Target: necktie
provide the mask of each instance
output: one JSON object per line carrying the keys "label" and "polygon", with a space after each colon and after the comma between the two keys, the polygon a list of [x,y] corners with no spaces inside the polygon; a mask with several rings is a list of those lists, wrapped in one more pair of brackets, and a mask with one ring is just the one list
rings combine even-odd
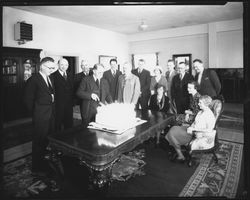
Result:
{"label": "necktie", "polygon": [[54,91],[50,81],[49,77],[47,77],[47,81],[49,89],[52,95],[54,92]]}
{"label": "necktie", "polygon": [[182,74],[180,74],[180,80],[182,80]]}
{"label": "necktie", "polygon": [[66,71],[63,75],[64,79],[67,80],[67,76]]}
{"label": "necktie", "polygon": [[99,89],[99,81],[100,80],[96,79],[96,84],[98,87]]}
{"label": "necktie", "polygon": [[115,71],[112,71],[112,74],[114,78],[115,76]]}
{"label": "necktie", "polygon": [[166,79],[169,80],[170,74],[169,70],[167,73],[166,71]]}

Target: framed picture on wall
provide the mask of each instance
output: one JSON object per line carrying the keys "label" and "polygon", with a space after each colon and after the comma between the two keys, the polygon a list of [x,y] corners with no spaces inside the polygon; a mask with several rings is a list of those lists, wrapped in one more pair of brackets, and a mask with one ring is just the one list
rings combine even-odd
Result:
{"label": "framed picture on wall", "polygon": [[177,65],[181,62],[184,62],[187,66],[187,70],[186,68],[187,72],[189,72],[191,75],[192,71],[192,54],[174,54],[173,57],[174,63],[175,61],[175,66],[179,66]]}
{"label": "framed picture on wall", "polygon": [[101,55],[99,55],[99,63],[103,64],[105,68],[105,70],[111,69],[110,68],[110,64],[109,63],[111,59],[117,59],[117,57],[115,56]]}

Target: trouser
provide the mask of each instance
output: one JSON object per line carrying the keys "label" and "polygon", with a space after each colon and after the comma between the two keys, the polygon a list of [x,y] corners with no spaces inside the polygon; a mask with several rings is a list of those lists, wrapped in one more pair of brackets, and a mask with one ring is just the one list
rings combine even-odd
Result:
{"label": "trouser", "polygon": [[62,105],[62,106],[57,108],[56,111],[56,131],[62,131],[60,130],[65,129],[63,130],[73,127],[73,107],[71,102],[68,104]]}
{"label": "trouser", "polygon": [[138,101],[136,105],[136,109],[139,109],[140,107],[140,105],[142,110],[147,110],[148,109],[148,105],[150,97],[150,94],[144,94],[143,96],[142,94],[138,100]]}
{"label": "trouser", "polygon": [[46,150],[47,144],[48,146],[48,141],[47,136],[52,133],[54,132],[54,126],[55,120],[54,122],[54,117],[50,117],[52,118],[37,121],[33,122],[34,127],[34,131],[32,143],[32,170],[35,171],[45,171],[47,166],[47,164],[45,160]]}

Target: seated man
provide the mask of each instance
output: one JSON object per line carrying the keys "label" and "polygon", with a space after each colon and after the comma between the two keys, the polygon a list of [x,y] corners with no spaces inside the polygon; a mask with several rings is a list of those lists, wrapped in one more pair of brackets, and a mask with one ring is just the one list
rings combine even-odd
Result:
{"label": "seated man", "polygon": [[156,90],[156,94],[153,94],[150,98],[149,109],[151,110],[165,112],[165,113],[169,111],[169,99],[165,94],[165,86],[160,84],[156,84],[155,88]]}
{"label": "seated man", "polygon": [[205,95],[200,97],[199,102],[199,106],[201,110],[198,112],[193,123],[189,127],[185,126],[173,126],[169,131],[165,137],[171,146],[173,146],[177,154],[177,161],[184,162],[185,158],[181,150],[181,145],[185,145],[189,143],[192,139],[194,133],[196,137],[202,138],[200,137],[205,137],[212,133],[215,125],[215,118],[214,114],[209,107],[212,101],[211,97],[207,96],[209,95]]}

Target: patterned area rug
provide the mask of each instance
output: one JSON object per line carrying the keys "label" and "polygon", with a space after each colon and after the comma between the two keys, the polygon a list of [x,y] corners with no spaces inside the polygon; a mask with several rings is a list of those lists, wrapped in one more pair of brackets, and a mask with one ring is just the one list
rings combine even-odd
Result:
{"label": "patterned area rug", "polygon": [[182,197],[203,197],[214,196],[212,197],[224,196],[230,198],[235,198],[237,190],[240,175],[242,155],[243,145],[224,141],[220,141],[220,145],[217,152],[218,158],[219,160],[217,165],[213,160],[211,154],[206,154],[201,157],[200,163],[195,172],[190,179],[182,191],[179,196]]}
{"label": "patterned area rug", "polygon": [[[3,171],[3,179],[4,193],[6,197],[29,197],[37,195],[45,190],[50,190],[49,183],[49,179],[40,179],[32,175],[31,171],[31,167],[32,159],[30,155],[25,157],[9,163],[5,164]],[[114,164],[112,172],[112,181],[125,181],[134,176],[139,175],[145,175],[143,167],[146,163],[141,159],[145,157],[145,152],[144,148],[139,150],[130,152],[127,154],[122,154],[119,160]]]}
{"label": "patterned area rug", "polygon": [[137,175],[145,175],[144,168],[143,168],[146,163],[142,160],[145,156],[145,150],[143,149],[139,149],[141,150],[129,152],[127,155],[123,154],[122,155],[119,160],[119,161],[114,164],[112,171],[112,180],[123,181],[125,181],[132,177],[133,177]]}

